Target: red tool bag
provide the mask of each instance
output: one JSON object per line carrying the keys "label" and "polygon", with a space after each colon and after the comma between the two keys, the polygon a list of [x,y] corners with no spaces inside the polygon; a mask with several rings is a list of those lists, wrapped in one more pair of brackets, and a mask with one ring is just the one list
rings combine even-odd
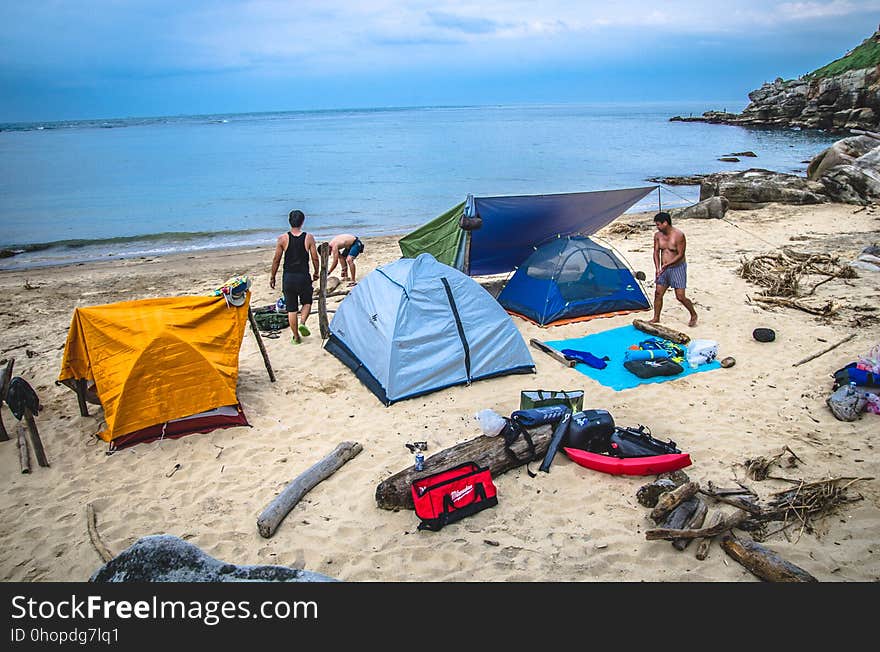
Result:
{"label": "red tool bag", "polygon": [[484,509],[497,505],[496,491],[489,469],[479,467],[473,462],[468,462],[414,481],[411,486],[411,490],[417,516],[421,519],[418,530],[439,531],[444,525],[455,522]]}

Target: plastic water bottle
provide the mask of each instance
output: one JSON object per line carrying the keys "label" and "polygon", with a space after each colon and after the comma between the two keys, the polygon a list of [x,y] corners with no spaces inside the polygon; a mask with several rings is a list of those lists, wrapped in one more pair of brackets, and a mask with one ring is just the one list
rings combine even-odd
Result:
{"label": "plastic water bottle", "polygon": [[424,457],[423,453],[419,451],[415,455],[415,471],[422,471],[424,467]]}
{"label": "plastic water bottle", "polygon": [[284,297],[280,297],[277,301],[275,306],[276,312],[280,313],[282,312],[286,312],[286,303]]}

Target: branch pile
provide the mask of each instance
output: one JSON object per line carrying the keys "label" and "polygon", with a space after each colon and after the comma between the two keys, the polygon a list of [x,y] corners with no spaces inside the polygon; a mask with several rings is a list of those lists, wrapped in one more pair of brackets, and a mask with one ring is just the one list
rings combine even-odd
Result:
{"label": "branch pile", "polygon": [[[786,561],[777,554],[759,543],[778,533],[783,533],[791,541],[786,531],[793,526],[799,526],[798,538],[802,532],[814,532],[813,524],[816,519],[832,514],[843,505],[864,499],[860,494],[852,495],[849,491],[855,483],[873,478],[834,478],[813,482],[776,478],[795,484],[793,488],[772,494],[762,503],[755,492],[741,482],[734,488],[721,488],[709,481],[704,488],[689,479],[683,471],[672,474],[662,474],[652,483],[642,486],[635,495],[639,503],[651,509],[650,518],[657,526],[645,532],[646,540],[669,540],[677,550],[684,550],[692,540],[697,540],[696,559],[706,560],[712,540],[719,539],[723,551],[757,576],[768,581],[816,581],[809,573]],[[787,445],[778,456],[745,461],[750,477],[758,481],[768,477],[767,469],[788,453],[787,466],[792,469],[800,459]],[[734,528],[749,533],[752,539],[738,539],[733,533]],[[728,505],[736,509],[731,513],[710,507]],[[767,525],[772,522],[781,522],[781,526],[771,530]]]}
{"label": "branch pile", "polygon": [[[873,479],[864,477],[856,478],[838,477],[815,482],[793,481],[796,486],[788,490],[772,494],[766,505],[741,524],[741,528],[750,531],[754,540],[763,541],[776,533],[783,532],[788,539],[787,529],[793,526],[800,526],[797,539],[805,531],[812,534],[814,520],[834,513],[840,506],[864,499],[861,494],[850,495],[849,490],[855,483]],[[769,522],[782,522],[781,527],[768,531]]]}
{"label": "branch pile", "polygon": [[[764,288],[754,299],[764,304],[785,306],[822,316],[828,316],[836,312],[837,306],[830,300],[819,306],[808,304],[800,299],[814,294],[819,286],[835,278],[849,279],[857,276],[855,270],[847,264],[840,263],[839,257],[827,254],[798,252],[788,247],[784,247],[775,253],[758,255],[750,259],[743,259],[737,271],[738,275],[748,281]],[[801,284],[805,276],[820,276],[824,278],[812,285],[808,291],[802,292]]]}

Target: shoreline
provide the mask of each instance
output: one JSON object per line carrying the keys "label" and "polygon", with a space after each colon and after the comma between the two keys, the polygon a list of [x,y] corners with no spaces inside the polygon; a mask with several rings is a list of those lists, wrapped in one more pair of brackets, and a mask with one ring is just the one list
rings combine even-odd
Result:
{"label": "shoreline", "polygon": [[[719,342],[719,357],[735,356],[735,366],[617,392],[531,348],[536,374],[504,376],[447,389],[385,407],[345,366],[324,350],[313,311],[312,334],[296,347],[286,338],[262,339],[277,379],[270,383],[255,337],[246,331],[239,357],[238,396],[250,425],[137,445],[109,455],[94,435],[101,427],[101,409],[89,405],[90,417],[80,417],[74,392],[55,384],[74,307],[143,298],[208,293],[235,274],[251,276],[251,306],[272,304],[279,294],[267,286],[273,248],[250,248],[207,256],[189,254],[1,272],[0,360],[15,359],[14,371],[34,387],[44,408],[36,419],[51,466],[21,474],[14,437],[19,424],[5,407],[3,420],[14,439],[0,444],[0,510],[0,579],[10,582],[84,582],[103,563],[89,539],[85,510],[91,503],[102,541],[114,555],[149,534],[173,534],[227,563],[295,566],[350,582],[640,582],[758,582],[714,544],[706,561],[695,560],[692,546],[680,552],[664,541],[646,541],[644,531],[654,526],[634,494],[654,476],[614,476],[586,469],[557,454],[550,472],[531,477],[521,467],[495,477],[499,504],[434,533],[417,532],[418,519],[411,510],[389,511],[376,507],[375,486],[414,462],[405,442],[428,441],[428,457],[480,434],[474,414],[487,407],[505,416],[518,408],[520,390],[585,390],[585,409],[607,409],[620,426],[646,425],[657,439],[672,439],[694,462],[685,471],[693,481],[724,487],[743,481],[763,499],[792,485],[780,479],[752,480],[747,476],[745,460],[773,456],[788,445],[801,460],[794,466],[774,466],[772,475],[814,481],[834,477],[873,477],[857,485],[859,499],[789,539],[777,534],[763,544],[824,582],[880,582],[880,557],[876,553],[880,516],[880,452],[874,440],[880,416],[866,413],[856,422],[836,421],[824,402],[830,391],[830,375],[880,340],[877,314],[861,307],[880,305],[880,279],[864,271],[852,280],[835,279],[819,286],[811,300],[841,304],[833,318],[822,318],[789,308],[764,309],[751,299],[760,289],[736,275],[740,259],[785,246],[833,253],[846,260],[880,237],[880,216],[842,204],[795,206],[773,204],[759,210],[729,211],[725,220],[686,219],[675,223],[687,234],[689,289],[701,321],[689,330],[684,309],[668,294],[661,320],[668,327]],[[287,484],[345,440],[361,442],[364,452],[312,489],[268,540],[258,534],[255,519]],[[652,213],[626,214],[598,233],[636,269],[651,272]],[[543,329],[512,317],[525,341],[575,338],[626,325],[650,313],[638,313]],[[396,235],[365,238],[366,249],[358,259],[358,278],[400,256]],[[851,334],[854,339],[794,370],[791,364]],[[774,328],[778,339],[768,345],[752,339],[754,327]],[[331,311],[345,298],[330,300]]]}

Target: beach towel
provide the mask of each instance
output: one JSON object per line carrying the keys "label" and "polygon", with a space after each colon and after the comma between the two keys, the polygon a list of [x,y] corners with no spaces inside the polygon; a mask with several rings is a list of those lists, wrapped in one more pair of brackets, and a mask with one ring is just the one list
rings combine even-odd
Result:
{"label": "beach towel", "polygon": [[607,366],[603,369],[597,369],[582,363],[576,364],[575,369],[603,385],[618,391],[632,388],[642,384],[672,381],[694,374],[713,370],[722,367],[717,360],[691,368],[686,364],[682,365],[683,371],[677,375],[640,378],[624,367],[626,352],[630,347],[645,341],[645,333],[630,325],[629,325],[578,338],[545,342],[547,346],[561,352],[565,349],[572,349],[591,352],[596,357],[608,356]]}

